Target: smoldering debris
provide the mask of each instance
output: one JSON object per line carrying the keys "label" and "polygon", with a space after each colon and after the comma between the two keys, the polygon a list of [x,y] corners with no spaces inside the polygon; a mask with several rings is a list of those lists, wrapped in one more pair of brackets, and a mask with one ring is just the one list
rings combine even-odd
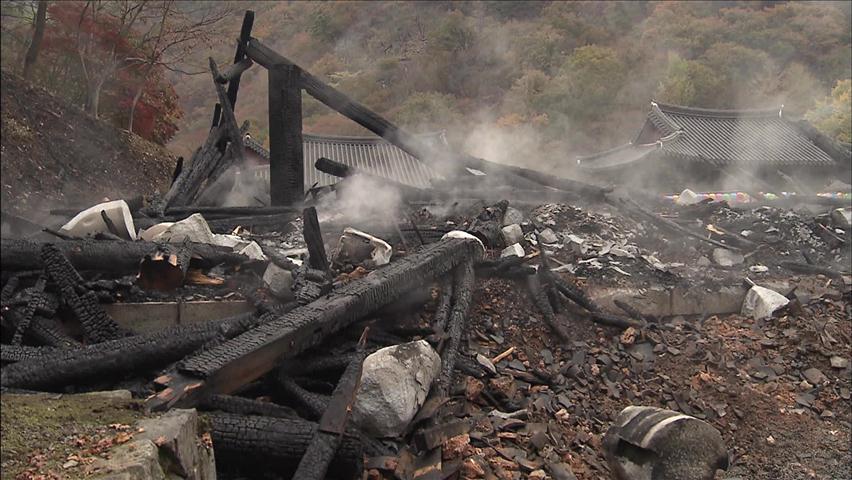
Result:
{"label": "smoldering debris", "polygon": [[[429,187],[415,186],[384,176],[347,171],[336,184],[303,190],[305,161],[295,149],[272,151],[268,194],[277,204],[229,206],[230,170],[241,166],[240,133],[231,108],[224,108],[203,147],[163,197],[128,204],[125,225],[138,239],[110,238],[108,222],[80,222],[80,228],[2,241],[2,387],[5,392],[80,392],[126,388],[151,411],[197,407],[209,421],[218,476],[284,478],[296,470],[301,478],[422,478],[423,474],[451,478],[600,478],[633,465],[655,448],[667,452],[711,438],[713,450],[639,464],[664,478],[706,478],[720,468],[742,477],[786,467],[799,453],[765,440],[790,434],[819,458],[845,458],[845,437],[829,433],[848,430],[850,394],[849,359],[852,274],[848,206],[820,204],[811,196],[789,199],[809,207],[733,203],[709,199],[684,204],[626,189],[617,192],[528,168],[515,168],[451,151],[436,152],[332,87],[300,70],[311,81],[305,91],[378,131],[402,151],[422,149],[458,163]],[[276,68],[293,63],[246,34],[237,50],[260,66]],[[818,475],[846,477],[851,473],[841,461],[807,464]]]}

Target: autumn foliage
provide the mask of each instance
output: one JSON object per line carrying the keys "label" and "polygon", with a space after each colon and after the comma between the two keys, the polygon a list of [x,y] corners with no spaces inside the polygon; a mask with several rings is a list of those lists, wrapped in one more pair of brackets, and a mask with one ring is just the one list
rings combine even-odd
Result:
{"label": "autumn foliage", "polygon": [[144,58],[137,32],[131,29],[123,31],[122,19],[107,7],[93,13],[96,6],[92,2],[51,2],[48,11],[48,18],[39,59],[33,74],[34,80],[90,111],[94,94],[97,102],[96,111],[98,116],[122,128],[127,127],[132,104],[138,88],[143,87],[134,111],[133,132],[160,145],[168,142],[177,131],[177,121],[182,115],[178,97],[163,68],[157,67],[150,69],[140,61]]}

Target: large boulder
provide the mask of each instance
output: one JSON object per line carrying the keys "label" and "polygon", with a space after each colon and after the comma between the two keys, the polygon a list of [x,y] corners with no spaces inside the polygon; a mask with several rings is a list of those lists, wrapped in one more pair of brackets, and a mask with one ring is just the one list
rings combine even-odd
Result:
{"label": "large boulder", "polygon": [[708,423],[681,413],[654,407],[630,406],[622,410],[603,438],[603,446],[614,480],[713,480],[718,469],[728,469],[729,457],[723,440],[719,431]]}
{"label": "large boulder", "polygon": [[425,340],[417,341],[383,348],[366,357],[363,365],[361,382],[352,414],[352,421],[368,433],[381,437],[394,437],[401,434],[423,404],[433,381],[440,371],[441,358]]}

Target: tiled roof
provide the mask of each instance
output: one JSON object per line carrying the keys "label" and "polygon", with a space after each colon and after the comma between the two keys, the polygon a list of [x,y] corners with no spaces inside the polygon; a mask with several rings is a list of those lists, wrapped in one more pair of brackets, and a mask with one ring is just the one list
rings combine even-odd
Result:
{"label": "tiled roof", "polygon": [[845,154],[836,149],[826,147],[825,138],[816,138],[820,135],[812,129],[807,129],[783,117],[780,110],[713,110],[653,103],[646,119],[646,127],[650,124],[657,137],[650,142],[642,145],[632,143],[609,151],[577,159],[580,165],[589,168],[609,168],[639,160],[655,149],[658,154],[675,160],[698,161],[717,166],[732,164],[741,164],[820,166],[833,166],[844,161]]}
{"label": "tiled roof", "polygon": [[[320,186],[330,185],[339,182],[339,178],[326,174],[315,169],[314,164],[318,158],[325,157],[365,171],[409,185],[419,187],[430,187],[430,179],[440,176],[421,161],[379,137],[355,137],[303,134],[305,185],[307,189],[316,184]],[[265,159],[269,160],[269,152],[259,143],[248,137],[244,141],[245,146]],[[419,136],[424,142],[445,143],[443,132]],[[256,174],[268,178],[268,166],[258,167]]]}

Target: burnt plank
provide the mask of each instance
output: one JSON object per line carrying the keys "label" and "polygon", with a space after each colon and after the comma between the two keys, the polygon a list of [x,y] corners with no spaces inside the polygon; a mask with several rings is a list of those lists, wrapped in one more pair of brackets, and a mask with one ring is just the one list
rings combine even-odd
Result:
{"label": "burnt plank", "polygon": [[[180,366],[180,378],[174,378],[168,386],[173,394],[149,401],[149,409],[159,409],[196,404],[199,396],[209,393],[229,393],[267,373],[285,358],[294,356],[317,344],[327,336],[359,320],[400,297],[408,291],[446,273],[462,262],[481,255],[482,249],[477,241],[466,239],[449,238],[438,243],[427,245],[403,258],[339,288],[327,296],[282,315],[266,313],[263,324],[221,345],[186,359]],[[192,392],[184,392],[182,387],[201,382],[200,388]]]}

